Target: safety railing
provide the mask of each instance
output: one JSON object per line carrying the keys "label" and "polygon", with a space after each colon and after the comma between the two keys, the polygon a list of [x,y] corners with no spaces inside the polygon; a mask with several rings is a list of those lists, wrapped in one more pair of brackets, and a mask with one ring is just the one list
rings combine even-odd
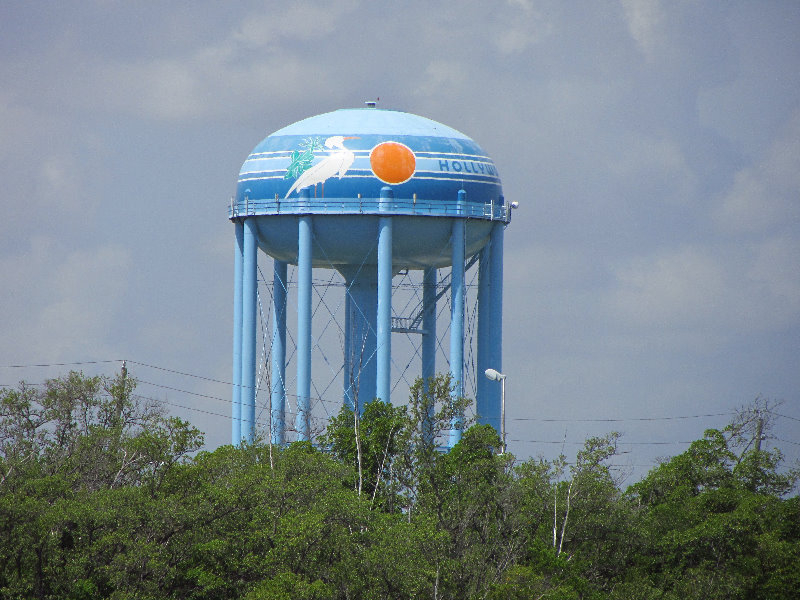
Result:
{"label": "safety railing", "polygon": [[251,216],[270,215],[323,214],[360,214],[453,217],[473,218],[508,222],[510,218],[510,207],[503,199],[486,202],[476,202],[453,200],[437,200],[381,198],[328,198],[254,199],[246,197],[237,202],[232,199],[229,208],[229,219],[235,219]]}

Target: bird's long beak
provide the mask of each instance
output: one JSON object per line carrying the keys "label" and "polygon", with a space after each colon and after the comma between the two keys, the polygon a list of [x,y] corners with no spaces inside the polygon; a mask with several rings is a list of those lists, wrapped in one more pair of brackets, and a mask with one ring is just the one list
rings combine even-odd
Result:
{"label": "bird's long beak", "polygon": [[344,139],[342,140],[355,139],[360,139],[360,137],[358,136],[347,136],[342,138]]}

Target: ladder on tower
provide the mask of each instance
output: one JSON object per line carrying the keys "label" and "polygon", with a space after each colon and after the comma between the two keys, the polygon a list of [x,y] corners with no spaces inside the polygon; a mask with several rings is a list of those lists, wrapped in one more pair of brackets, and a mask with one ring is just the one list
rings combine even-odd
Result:
{"label": "ladder on tower", "polygon": [[[427,332],[420,327],[423,319],[424,307],[421,299],[412,312],[412,316],[408,317],[392,317],[392,326],[391,331],[395,333],[408,333],[423,334]],[[438,303],[439,299],[444,296],[451,287],[452,270],[436,286],[442,288],[436,293],[434,304]],[[481,253],[476,253],[467,262],[464,268],[465,272],[469,270],[479,259]]]}

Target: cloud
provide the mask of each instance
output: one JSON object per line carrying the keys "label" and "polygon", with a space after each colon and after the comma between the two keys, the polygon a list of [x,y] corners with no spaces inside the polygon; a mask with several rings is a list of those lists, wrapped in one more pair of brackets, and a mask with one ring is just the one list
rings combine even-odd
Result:
{"label": "cloud", "polygon": [[315,41],[331,36],[335,31],[341,20],[345,18],[357,8],[359,2],[340,0],[334,3],[326,2],[300,2],[285,6],[283,10],[262,11],[245,16],[234,34],[233,39],[251,48],[279,48],[281,42],[286,40]]}
{"label": "cloud", "polygon": [[635,187],[636,193],[655,202],[668,201],[672,206],[685,204],[696,198],[697,176],[687,159],[678,141],[666,135],[653,135],[637,131],[637,135],[629,134],[624,136],[622,145],[615,152],[607,157],[606,166],[609,172],[617,178],[620,183]]}
{"label": "cloud", "polygon": [[503,55],[523,53],[531,46],[541,41],[553,32],[552,24],[547,21],[541,12],[534,9],[533,4],[530,0],[508,0],[508,5],[512,7],[512,11],[504,11],[502,20],[492,38],[496,46]]}
{"label": "cloud", "polygon": [[800,272],[797,261],[800,251],[800,241],[784,238],[778,240],[726,247],[720,246],[687,245],[631,260],[614,268],[615,284],[605,295],[605,302],[613,319],[625,329],[659,331],[663,334],[681,333],[706,336],[706,343],[715,343],[731,334],[774,331],[790,326],[800,320]]}
{"label": "cloud", "polygon": [[264,103],[268,99],[272,110],[283,110],[295,104],[312,90],[334,90],[337,76],[350,65],[346,63],[335,63],[334,55],[324,50],[326,44],[340,48],[342,41],[336,38],[344,19],[357,7],[355,2],[324,3],[304,2],[276,11],[260,11],[243,16],[227,30],[218,30],[214,41],[201,45],[169,45],[157,52],[121,53],[87,51],[68,36],[59,41],[60,54],[50,54],[36,66],[37,71],[45,70],[54,74],[50,78],[52,88],[74,108],[105,114],[125,114],[156,121],[181,122],[215,119],[230,119],[230,115],[263,111]]}
{"label": "cloud", "polygon": [[[796,7],[633,0],[580,6],[536,0],[448,3],[433,8],[420,0],[394,7],[366,1],[269,3],[258,0],[237,11],[211,3],[148,12],[120,5],[83,5],[44,14],[18,4],[0,61],[0,161],[6,197],[0,227],[0,352],[15,363],[127,356],[135,360],[229,380],[232,241],[224,210],[243,157],[264,134],[305,116],[381,96],[381,106],[425,115],[466,132],[495,157],[508,198],[523,203],[506,233],[504,365],[519,393],[514,408],[523,417],[544,407],[561,416],[587,411],[628,417],[657,400],[675,411],[686,398],[716,398],[720,403],[759,391],[789,398],[798,389],[795,335],[800,319],[798,139]],[[181,404],[228,414],[229,406],[191,400]],[[230,423],[211,425],[226,441]],[[173,387],[202,391],[184,382]]]}
{"label": "cloud", "polygon": [[33,121],[35,116],[31,110],[14,102],[6,95],[0,92],[0,160],[5,161],[17,157],[20,153],[28,150],[28,144],[27,125]]}
{"label": "cloud", "polygon": [[0,162],[5,199],[3,216],[0,220],[0,246],[18,247],[19,243],[25,243],[30,235],[24,225],[34,214],[37,218],[36,234],[52,234],[70,227],[82,227],[90,220],[92,211],[98,204],[99,199],[86,192],[93,186],[90,182],[99,180],[102,176],[92,169],[92,161],[85,150],[92,135],[84,131],[74,131],[55,115],[31,108],[0,94]]}
{"label": "cloud", "polygon": [[91,71],[83,103],[86,108],[114,113],[121,112],[148,120],[181,122],[219,119],[263,109],[265,98],[269,98],[271,107],[283,109],[302,98],[306,94],[311,80],[323,90],[329,86],[328,76],[318,66],[300,57],[289,55],[272,55],[244,58],[233,49],[221,46],[202,50],[190,55],[131,62],[109,62],[98,66]]}
{"label": "cloud", "polygon": [[748,266],[747,279],[751,287],[750,293],[753,297],[753,304],[767,315],[775,328],[793,326],[800,320],[800,239],[784,236],[767,240],[755,246],[751,261]]}
{"label": "cloud", "polygon": [[415,94],[423,97],[458,94],[469,81],[469,73],[460,61],[441,59],[433,59],[426,67],[419,84],[415,90]]}
{"label": "cloud", "polygon": [[800,108],[792,115],[772,144],[756,162],[737,171],[732,185],[719,204],[715,212],[716,222],[724,231],[738,233],[764,233],[775,229],[792,228],[796,231],[800,228]]}
{"label": "cloud", "polygon": [[652,60],[658,47],[663,41],[661,26],[666,16],[660,0],[621,0],[626,21],[631,35],[647,59]]}
{"label": "cloud", "polygon": [[619,317],[629,319],[636,323],[651,325],[676,326],[694,326],[713,317],[725,295],[725,272],[715,260],[700,248],[685,247],[678,250],[635,260],[615,269],[617,288],[612,292],[613,306]]}
{"label": "cloud", "polygon": [[14,356],[18,362],[33,361],[42,362],[91,357],[106,357],[113,344],[112,330],[121,310],[131,259],[127,250],[113,244],[101,245],[88,250],[66,250],[50,238],[33,237],[27,252],[0,257],[0,280],[4,281],[4,291],[0,298],[0,311],[3,316],[3,337],[1,353],[6,356]]}

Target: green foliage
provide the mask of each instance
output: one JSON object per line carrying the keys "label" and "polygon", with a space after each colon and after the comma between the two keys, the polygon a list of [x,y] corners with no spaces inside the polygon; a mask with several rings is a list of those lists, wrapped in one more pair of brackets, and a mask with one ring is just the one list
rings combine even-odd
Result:
{"label": "green foliage", "polygon": [[[800,544],[796,529],[785,524],[793,519],[787,512],[797,501],[785,501],[780,497],[794,485],[794,474],[777,473],[778,455],[753,449],[738,457],[730,447],[724,431],[707,430],[703,439],[694,442],[686,452],[662,464],[629,490],[629,498],[639,506],[646,543],[636,558],[639,568],[648,574],[651,585],[679,596],[714,598],[757,598],[789,597],[799,589],[800,573],[796,559]],[[751,466],[756,457],[759,463],[757,477]]]}
{"label": "green foliage", "polygon": [[440,442],[469,401],[451,398],[451,383],[447,375],[414,384],[408,406],[396,407],[376,401],[367,405],[356,426],[355,415],[345,411],[332,420],[319,446],[304,442],[277,449],[258,443],[193,454],[201,445],[201,435],[186,422],[165,417],[159,408],[133,396],[134,382],[121,376],[107,381],[71,373],[40,388],[24,385],[0,392],[0,598],[354,599],[413,598],[682,600],[686,598],[779,599],[798,597],[800,578],[800,500],[793,494],[798,472],[783,468],[778,451],[761,447],[768,436],[768,409],[761,403],[721,430],[710,430],[683,453],[668,460],[623,492],[611,467],[619,434],[590,438],[572,461],[535,459],[517,464],[511,454],[497,454],[501,443],[494,428],[466,423],[460,443],[445,453]]}
{"label": "green foliage", "polygon": [[406,429],[409,423],[404,407],[394,407],[390,404],[379,400],[375,400],[366,404],[357,425],[354,412],[344,407],[338,416],[332,418],[325,434],[319,439],[322,447],[346,464],[352,465],[354,472],[352,487],[370,498],[377,499],[378,505],[384,505],[390,510],[397,506],[395,495],[396,491],[392,481],[392,473],[396,457],[402,446]]}

